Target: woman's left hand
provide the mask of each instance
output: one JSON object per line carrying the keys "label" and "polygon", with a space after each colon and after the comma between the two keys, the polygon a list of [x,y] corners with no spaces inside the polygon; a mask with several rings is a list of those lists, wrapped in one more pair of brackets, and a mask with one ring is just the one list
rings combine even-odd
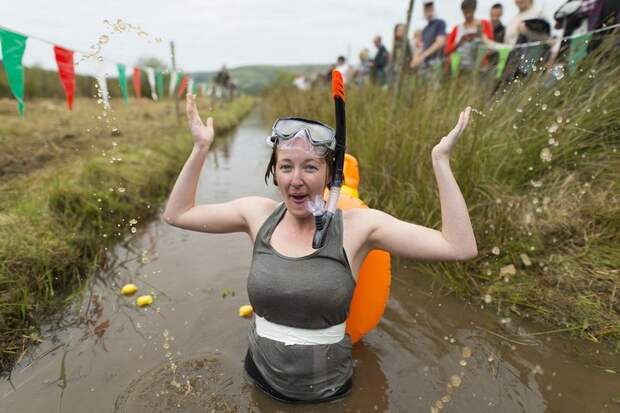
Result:
{"label": "woman's left hand", "polygon": [[456,125],[450,133],[442,138],[440,142],[432,149],[432,156],[433,160],[449,160],[453,148],[468,124],[471,111],[471,107],[467,107],[464,111],[460,113],[459,119]]}

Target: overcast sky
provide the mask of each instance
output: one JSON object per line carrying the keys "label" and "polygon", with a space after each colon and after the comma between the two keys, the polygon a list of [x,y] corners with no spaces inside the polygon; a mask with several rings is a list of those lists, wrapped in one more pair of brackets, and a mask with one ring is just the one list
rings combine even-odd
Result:
{"label": "overcast sky", "polygon": [[[340,54],[351,57],[353,63],[357,62],[357,54],[364,47],[372,48],[371,40],[374,34],[381,34],[390,48],[393,25],[405,19],[408,0],[126,0],[0,0],[0,25],[27,35],[44,39],[74,50],[89,51],[90,46],[96,43],[101,35],[111,30],[104,20],[115,22],[118,18],[142,29],[148,35],[129,32],[113,35],[100,54],[109,61],[104,65],[107,72],[116,72],[113,60],[132,66],[141,56],[154,56],[170,62],[169,41],[175,41],[177,53],[177,65],[187,72],[217,69],[224,63],[231,67],[252,64],[273,64],[330,63]],[[51,45],[29,38],[24,59],[26,65],[38,64],[47,68],[56,68]],[[459,0],[435,0],[437,15],[446,20],[449,27],[462,20]],[[549,17],[566,0],[535,0],[537,6],[544,8]],[[517,12],[513,0],[499,0],[505,8],[504,21],[505,25]],[[416,0],[413,23],[416,29],[424,26],[421,0]],[[478,0],[478,17],[487,18],[489,9],[497,0]],[[86,61],[79,65],[78,72],[93,73],[96,63]]]}

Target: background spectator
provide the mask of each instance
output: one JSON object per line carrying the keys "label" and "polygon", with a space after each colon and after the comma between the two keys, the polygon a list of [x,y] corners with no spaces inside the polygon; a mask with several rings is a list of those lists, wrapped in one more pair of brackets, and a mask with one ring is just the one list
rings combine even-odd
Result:
{"label": "background spectator", "polygon": [[428,67],[442,61],[443,55],[443,50],[446,38],[446,23],[442,20],[434,17],[434,5],[432,1],[425,1],[423,7],[427,24],[422,32],[424,51],[414,58],[411,64],[412,67],[417,67],[423,64]]}
{"label": "background spectator", "polygon": [[[391,81],[395,78],[398,73],[408,70],[412,57],[412,51],[407,36],[406,29],[406,25],[402,23],[397,23],[394,28],[394,34],[393,45],[390,68]],[[405,48],[403,52],[403,44],[404,42]],[[403,53],[402,60],[399,60]]]}
{"label": "background spectator", "polygon": [[476,0],[463,0],[461,7],[464,18],[464,22],[454,27],[448,37],[445,49],[446,57],[457,51],[460,53],[460,68],[466,70],[472,70],[477,62],[478,54],[483,37],[493,41],[493,29],[491,23],[486,20],[479,20],[474,17],[477,5]]}
{"label": "background spectator", "polygon": [[503,7],[501,3],[496,3],[491,7],[490,14],[490,20],[493,27],[493,38],[496,42],[503,43],[504,41],[506,31],[506,27],[502,24],[501,19],[503,15]]}
{"label": "background spectator", "polygon": [[351,76],[351,68],[350,66],[347,62],[345,57],[340,55],[337,59],[336,69],[342,74],[343,80],[344,83],[347,84]]}
{"label": "background spectator", "polygon": [[381,36],[374,36],[373,42],[377,50],[375,55],[371,63],[371,71],[372,79],[376,84],[381,85],[385,85],[387,81],[387,76],[386,72],[389,61],[389,54],[385,46],[383,45]]}

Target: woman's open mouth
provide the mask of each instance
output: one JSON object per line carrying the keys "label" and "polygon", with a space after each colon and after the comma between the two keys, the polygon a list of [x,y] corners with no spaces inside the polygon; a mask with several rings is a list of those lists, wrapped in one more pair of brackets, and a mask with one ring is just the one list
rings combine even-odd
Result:
{"label": "woman's open mouth", "polygon": [[299,204],[304,204],[307,198],[307,195],[290,195],[290,196],[294,203]]}

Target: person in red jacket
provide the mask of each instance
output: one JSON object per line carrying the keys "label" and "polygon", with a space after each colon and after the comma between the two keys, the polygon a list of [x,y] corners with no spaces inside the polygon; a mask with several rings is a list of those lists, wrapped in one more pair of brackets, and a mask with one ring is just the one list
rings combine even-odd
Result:
{"label": "person in red jacket", "polygon": [[476,0],[463,0],[461,7],[465,20],[464,22],[454,27],[450,33],[447,40],[444,53],[447,57],[457,51],[461,54],[460,63],[460,70],[473,70],[476,63],[480,46],[484,37],[490,40],[494,40],[493,33],[493,27],[489,21],[483,19],[479,20],[474,17],[477,4]]}

